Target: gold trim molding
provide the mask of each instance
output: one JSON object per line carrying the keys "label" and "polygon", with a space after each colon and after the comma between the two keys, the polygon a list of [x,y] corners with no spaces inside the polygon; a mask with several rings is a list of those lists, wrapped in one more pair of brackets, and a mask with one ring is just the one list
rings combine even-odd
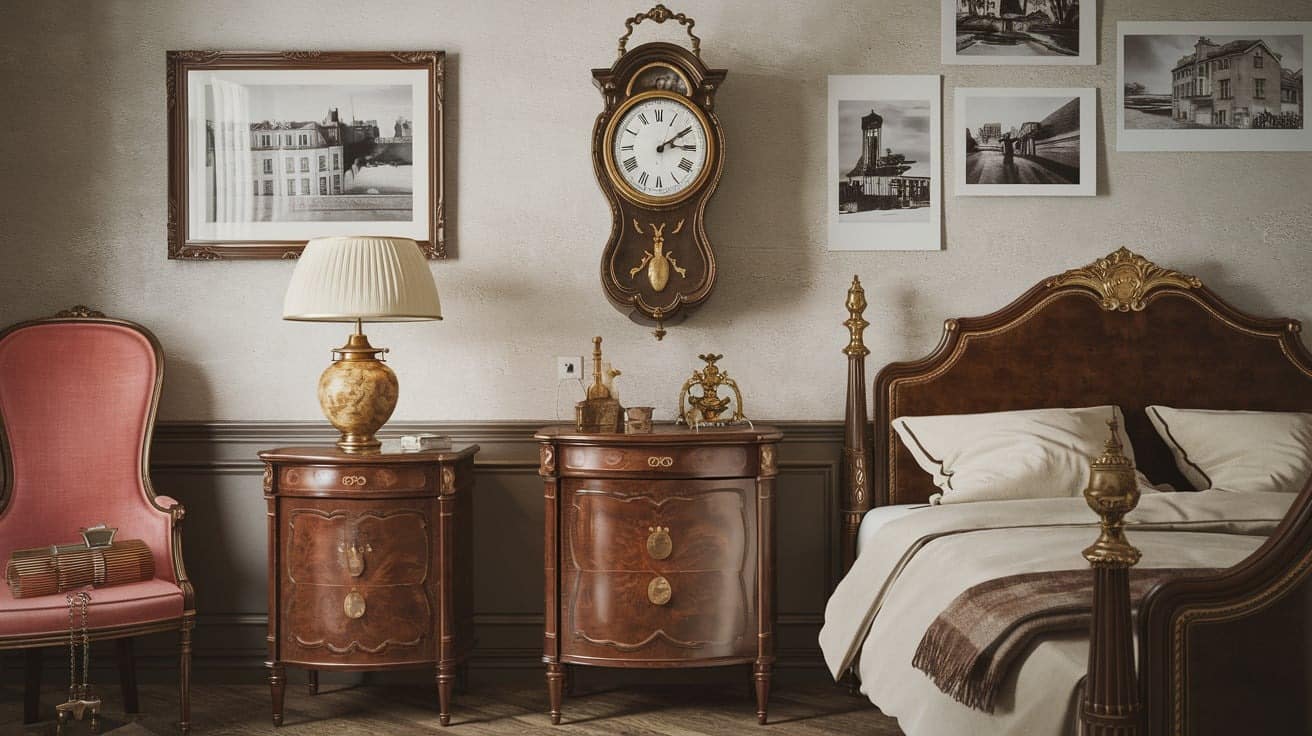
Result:
{"label": "gold trim molding", "polygon": [[1072,269],[1047,281],[1045,285],[1050,288],[1072,285],[1082,286],[1095,292],[1101,297],[1100,304],[1104,310],[1121,312],[1142,311],[1146,306],[1145,297],[1154,289],[1165,286],[1172,286],[1184,289],[1201,288],[1202,284],[1197,277],[1161,267],[1140,255],[1122,247],[1109,255],[1081,268]]}

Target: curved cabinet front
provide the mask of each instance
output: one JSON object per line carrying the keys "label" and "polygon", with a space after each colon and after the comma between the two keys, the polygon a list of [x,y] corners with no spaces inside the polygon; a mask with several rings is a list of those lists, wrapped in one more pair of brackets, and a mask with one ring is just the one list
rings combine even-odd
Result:
{"label": "curved cabinet front", "polygon": [[596,663],[623,662],[628,666],[654,666],[686,660],[750,659],[755,655],[756,533],[753,480],[567,480],[563,485],[562,596],[568,603],[562,629],[562,660]]}

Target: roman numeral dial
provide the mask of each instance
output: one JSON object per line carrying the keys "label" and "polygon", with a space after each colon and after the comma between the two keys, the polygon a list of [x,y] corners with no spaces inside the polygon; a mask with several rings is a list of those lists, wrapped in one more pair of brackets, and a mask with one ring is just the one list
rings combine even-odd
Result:
{"label": "roman numeral dial", "polygon": [[675,202],[693,193],[706,176],[711,152],[706,117],[680,94],[664,92],[646,92],[631,98],[620,106],[608,126],[606,142],[607,169],[618,190],[628,198],[645,204]]}

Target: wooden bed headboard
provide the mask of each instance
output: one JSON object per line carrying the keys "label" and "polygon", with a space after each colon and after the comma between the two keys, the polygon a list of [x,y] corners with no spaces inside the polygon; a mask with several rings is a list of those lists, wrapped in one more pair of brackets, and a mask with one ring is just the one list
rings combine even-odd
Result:
{"label": "wooden bed headboard", "polygon": [[1043,280],[1007,306],[988,316],[947,320],[939,347],[923,360],[888,364],[874,381],[874,419],[872,428],[866,415],[863,341],[865,297],[856,278],[848,295],[849,360],[844,489],[844,570],[854,557],[856,532],[862,516],[871,506],[925,502],[937,489],[899,442],[889,423],[895,417],[1114,404],[1122,408],[1139,467],[1151,480],[1188,488],[1143,410],[1148,405],[1159,404],[1189,408],[1312,411],[1312,359],[1299,337],[1300,325],[1296,320],[1256,318],[1231,306],[1190,276],[1158,266],[1123,248],[1084,267]]}

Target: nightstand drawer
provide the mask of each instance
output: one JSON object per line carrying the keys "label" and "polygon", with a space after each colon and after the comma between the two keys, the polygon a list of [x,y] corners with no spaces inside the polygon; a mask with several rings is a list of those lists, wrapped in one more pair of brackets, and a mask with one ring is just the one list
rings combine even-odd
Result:
{"label": "nightstand drawer", "polygon": [[753,448],[740,445],[725,446],[707,445],[692,447],[665,446],[655,444],[617,447],[583,446],[565,446],[560,449],[561,476],[638,475],[653,477],[714,477],[725,478],[755,476],[756,472],[756,459]]}
{"label": "nightstand drawer", "polygon": [[369,664],[426,660],[433,658],[432,613],[425,587],[421,585],[401,586],[367,586],[293,585],[284,594],[284,609],[281,623],[282,659],[289,661],[343,662],[357,664]]}
{"label": "nightstand drawer", "polygon": [[643,657],[658,660],[696,659],[753,655],[755,651],[754,622],[750,621],[747,598],[750,594],[738,573],[713,571],[697,572],[646,573],[577,571],[563,577],[565,600],[569,601],[562,655],[589,657]]}
{"label": "nightstand drawer", "polygon": [[429,577],[432,555],[432,533],[427,509],[393,503],[339,500],[285,499],[282,516],[285,526],[282,536],[288,579],[292,584],[369,585],[421,585]]}
{"label": "nightstand drawer", "polygon": [[397,465],[389,466],[282,466],[278,479],[279,490],[292,492],[355,491],[423,491],[435,488],[430,467],[421,465]]}
{"label": "nightstand drawer", "polygon": [[673,572],[677,571],[714,570],[738,573],[746,564],[756,546],[755,534],[754,481],[746,479],[718,480],[667,480],[651,481],[570,479],[563,481],[564,539],[565,569]]}

